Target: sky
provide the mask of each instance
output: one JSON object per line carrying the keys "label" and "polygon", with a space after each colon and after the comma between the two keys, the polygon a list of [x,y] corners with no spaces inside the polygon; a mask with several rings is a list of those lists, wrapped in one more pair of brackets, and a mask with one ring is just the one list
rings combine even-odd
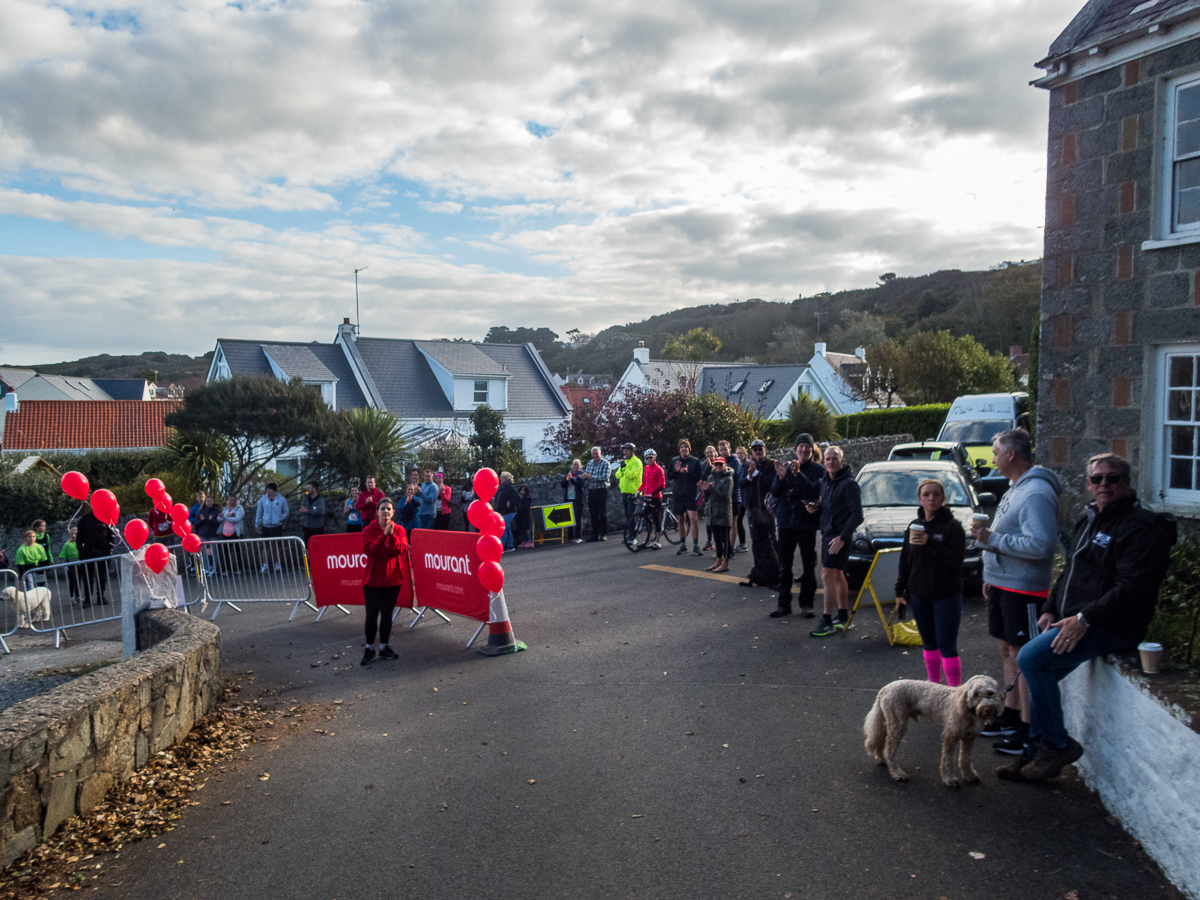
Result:
{"label": "sky", "polygon": [[1082,4],[1081,0],[503,0],[145,2],[129,7],[8,0],[0,4],[0,365],[46,363],[98,353],[207,352],[220,337],[329,342],[346,316],[368,336],[481,339],[492,324],[592,332],[682,307],[757,297],[774,301],[873,284],[882,272],[915,275],[946,268],[977,269],[1042,255],[1048,94],[1027,84],[1042,73],[1033,66]]}

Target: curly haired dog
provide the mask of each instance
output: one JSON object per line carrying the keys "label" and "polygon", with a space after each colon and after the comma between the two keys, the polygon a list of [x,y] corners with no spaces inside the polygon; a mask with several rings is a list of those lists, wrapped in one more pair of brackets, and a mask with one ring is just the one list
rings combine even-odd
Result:
{"label": "curly haired dog", "polygon": [[962,782],[950,772],[955,747],[960,748],[958,761],[963,779],[974,784],[981,781],[970,760],[975,738],[986,723],[1002,713],[1003,698],[994,679],[976,674],[960,687],[952,688],[934,682],[903,679],[892,682],[881,688],[864,723],[865,745],[868,753],[880,764],[886,764],[893,780],[904,783],[909,778],[896,762],[896,754],[907,729],[910,718],[915,721],[923,714],[943,727],[940,767],[941,780],[947,787],[960,787]]}
{"label": "curly haired dog", "polygon": [[43,623],[51,620],[51,602],[52,596],[50,590],[44,587],[34,587],[24,592],[18,591],[16,587],[11,586],[0,591],[0,598],[13,603],[17,606],[18,616],[18,627],[30,627],[33,622]]}

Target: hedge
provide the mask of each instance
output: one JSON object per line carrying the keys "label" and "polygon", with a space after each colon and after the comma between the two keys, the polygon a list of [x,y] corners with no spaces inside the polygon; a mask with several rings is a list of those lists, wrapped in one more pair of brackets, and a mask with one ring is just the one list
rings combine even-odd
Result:
{"label": "hedge", "polygon": [[915,440],[930,440],[936,437],[952,404],[929,404],[885,409],[873,409],[858,413],[836,417],[837,432],[844,438],[870,437],[909,433],[913,435]]}

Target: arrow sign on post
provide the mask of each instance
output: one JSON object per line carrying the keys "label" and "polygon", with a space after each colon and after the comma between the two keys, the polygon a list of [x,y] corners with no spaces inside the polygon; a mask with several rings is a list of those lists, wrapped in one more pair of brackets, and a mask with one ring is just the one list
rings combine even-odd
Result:
{"label": "arrow sign on post", "polygon": [[543,507],[543,519],[547,530],[566,527],[572,527],[576,524],[574,514],[573,504],[567,504]]}

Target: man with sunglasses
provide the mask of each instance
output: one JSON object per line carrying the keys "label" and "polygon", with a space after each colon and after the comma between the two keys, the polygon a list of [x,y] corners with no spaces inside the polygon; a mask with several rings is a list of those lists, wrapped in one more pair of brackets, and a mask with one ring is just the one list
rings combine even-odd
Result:
{"label": "man with sunglasses", "polygon": [[1084,750],[1065,730],[1058,683],[1082,663],[1108,653],[1132,650],[1143,638],[1154,612],[1158,590],[1166,572],[1174,536],[1162,527],[1154,513],[1141,507],[1131,484],[1131,467],[1126,460],[1111,453],[1092,456],[1087,465],[1087,488],[1094,499],[1076,525],[1067,564],[1042,608],[1038,624],[1043,633],[1022,647],[1017,657],[1021,672],[1029,686],[1032,717],[1028,743],[1020,757],[997,770],[1000,778],[1015,781],[1040,781],[1057,776],[1064,766],[1078,761]]}
{"label": "man with sunglasses", "polygon": [[988,603],[988,633],[999,641],[1005,684],[1011,687],[1006,694],[1004,713],[981,731],[981,735],[1003,737],[995,746],[996,752],[1020,756],[1027,740],[1030,720],[1028,686],[1018,676],[1017,654],[1021,647],[1038,635],[1037,619],[1042,605],[1049,594],[1054,556],[1058,538],[1058,496],[1061,490],[1057,476],[1047,468],[1034,465],[1030,436],[1023,428],[1004,430],[993,438],[993,463],[998,472],[1012,484],[997,506],[991,526],[975,524],[970,535],[983,549],[984,595]]}

